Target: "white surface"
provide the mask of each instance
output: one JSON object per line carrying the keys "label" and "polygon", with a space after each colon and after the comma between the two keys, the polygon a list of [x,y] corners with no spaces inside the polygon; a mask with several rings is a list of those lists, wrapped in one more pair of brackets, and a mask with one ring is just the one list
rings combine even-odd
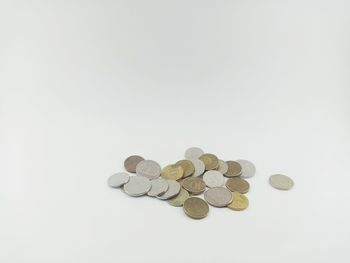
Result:
{"label": "white surface", "polygon": [[[163,1],[0,1],[0,8],[0,224],[0,262],[8,263],[73,262],[269,262],[349,262],[350,220],[349,162],[350,152],[350,73],[349,1]],[[253,161],[257,168],[257,175],[250,180],[250,208],[242,213],[210,207],[210,214],[205,220],[195,221],[186,217],[180,208],[175,208],[159,200],[148,198],[133,198],[107,186],[109,175],[123,170],[123,161],[129,154],[139,154],[165,165],[182,158],[185,150],[192,146],[198,146],[224,160],[241,158]],[[295,188],[288,192],[275,191],[268,183],[268,176],[274,173],[288,174],[295,182]]]}

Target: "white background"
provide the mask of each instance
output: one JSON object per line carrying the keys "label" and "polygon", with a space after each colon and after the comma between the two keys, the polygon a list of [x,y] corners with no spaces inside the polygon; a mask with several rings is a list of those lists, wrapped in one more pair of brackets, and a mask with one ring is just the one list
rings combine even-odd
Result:
{"label": "white background", "polygon": [[[269,262],[349,262],[350,220],[349,162],[350,146],[350,1],[291,1],[198,1],[82,1],[0,1],[0,263],[77,262]],[[132,199],[121,191],[108,188],[105,181],[112,173],[123,170],[123,161],[129,154],[140,154],[146,158],[156,160],[163,166],[183,158],[184,151],[190,146],[198,146],[225,160],[243,158],[253,161],[257,168],[257,175],[249,181],[251,185],[249,210],[240,212],[210,207],[210,215],[202,221],[192,220],[185,216],[181,208],[172,207],[165,202],[145,197]],[[266,180],[272,173],[285,173],[295,180],[295,189],[285,193],[271,188]]]}

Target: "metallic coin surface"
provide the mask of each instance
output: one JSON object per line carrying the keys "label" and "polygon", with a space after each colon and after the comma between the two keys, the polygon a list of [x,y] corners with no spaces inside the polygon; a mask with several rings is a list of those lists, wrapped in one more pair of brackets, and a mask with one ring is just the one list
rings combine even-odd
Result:
{"label": "metallic coin surface", "polygon": [[209,153],[205,153],[198,158],[203,161],[205,165],[205,169],[208,170],[212,170],[217,169],[217,168],[219,165],[218,158],[214,155]]}
{"label": "metallic coin surface", "polygon": [[167,200],[178,195],[180,192],[181,188],[180,183],[174,180],[167,180],[169,188],[168,189],[164,194],[156,196],[159,199],[163,200]]}
{"label": "metallic coin surface", "polygon": [[129,174],[124,172],[119,172],[121,173],[116,173],[109,177],[108,182],[108,184],[110,187],[117,188],[122,186],[129,181],[130,177]]}
{"label": "metallic coin surface", "polygon": [[136,173],[136,167],[138,163],[144,160],[144,158],[140,156],[136,155],[131,155],[133,156],[129,156],[124,162],[124,166],[127,171],[132,173]]}
{"label": "metallic coin surface", "polygon": [[245,209],[249,206],[249,202],[248,198],[244,195],[238,192],[233,192],[233,197],[232,202],[228,205],[228,209],[229,208],[236,211],[240,211]]}
{"label": "metallic coin surface", "polygon": [[198,159],[189,159],[193,164],[195,168],[195,170],[192,176],[195,177],[197,177],[203,174],[205,170],[205,166],[203,162],[204,161],[202,161]]}
{"label": "metallic coin surface", "polygon": [[151,183],[149,179],[145,177],[141,176],[131,176],[129,182],[125,184],[124,185],[124,189],[125,193],[131,196],[136,197],[144,195],[149,191],[151,187]]}
{"label": "metallic coin surface", "polygon": [[181,183],[182,187],[188,191],[192,194],[199,194],[203,192],[206,188],[206,184],[205,183],[201,178],[197,177],[187,177],[189,178],[185,178]]}
{"label": "metallic coin surface", "polygon": [[219,165],[217,169],[217,172],[218,170],[221,174],[225,174],[227,172],[228,168],[228,167],[227,163],[222,160],[219,159],[218,162],[219,160]]}
{"label": "metallic coin surface", "polygon": [[226,182],[226,187],[232,192],[238,192],[243,194],[248,192],[250,187],[249,183],[245,180],[239,177],[232,177],[234,178],[229,178]]}
{"label": "metallic coin surface", "polygon": [[270,176],[269,181],[270,185],[275,188],[281,190],[290,190],[294,185],[294,183],[292,179],[287,176],[280,174],[277,174]]}
{"label": "metallic coin surface", "polygon": [[185,189],[181,188],[180,193],[175,197],[168,200],[168,202],[170,205],[178,207],[183,206],[184,202],[189,198],[189,194]]}
{"label": "metallic coin surface", "polygon": [[168,166],[164,167],[161,173],[161,177],[168,179],[177,180],[183,177],[184,171],[182,167],[182,166],[174,164],[170,165],[166,165]]}
{"label": "metallic coin surface", "polygon": [[228,165],[228,169],[226,173],[224,175],[227,177],[236,177],[241,175],[242,173],[242,168],[240,164],[238,162],[234,161],[226,161],[227,165]]}
{"label": "metallic coin surface", "polygon": [[256,169],[254,164],[247,160],[241,160],[243,159],[235,161],[237,162],[241,165],[242,169],[242,172],[241,177],[244,178],[250,178],[254,176],[256,172]]}
{"label": "metallic coin surface", "polygon": [[192,162],[188,160],[182,160],[178,161],[175,165],[181,166],[183,169],[183,176],[184,178],[190,176],[194,173],[195,168]]}
{"label": "metallic coin surface", "polygon": [[203,175],[203,179],[206,185],[210,188],[222,186],[224,185],[225,179],[222,174],[218,171],[214,170],[212,170],[205,172],[205,174]]}
{"label": "metallic coin surface", "polygon": [[204,151],[201,149],[197,147],[192,147],[188,149],[187,149],[185,153],[185,158],[190,160],[191,159],[197,159],[202,155],[204,154]]}
{"label": "metallic coin surface", "polygon": [[159,164],[156,162],[152,160],[144,160],[140,162],[139,162],[136,167],[136,171],[137,175],[143,176],[151,180],[155,179],[159,177],[161,172],[161,168]]}
{"label": "metallic coin surface", "polygon": [[224,187],[213,187],[215,188],[211,188],[204,193],[204,199],[211,205],[217,207],[224,207],[231,203],[232,201],[233,196],[231,192],[231,191]]}
{"label": "metallic coin surface", "polygon": [[194,219],[201,219],[207,216],[209,212],[209,207],[207,203],[202,199],[197,197],[190,197],[184,202],[183,209],[186,215]]}
{"label": "metallic coin surface", "polygon": [[162,178],[158,178],[151,181],[151,188],[148,192],[147,195],[153,197],[163,194],[168,190],[169,186],[167,180],[166,180]]}

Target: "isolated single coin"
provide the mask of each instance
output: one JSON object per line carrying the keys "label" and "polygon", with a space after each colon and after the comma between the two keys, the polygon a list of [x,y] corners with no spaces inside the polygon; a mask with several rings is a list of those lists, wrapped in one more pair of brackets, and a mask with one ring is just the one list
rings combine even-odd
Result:
{"label": "isolated single coin", "polygon": [[181,188],[180,193],[175,197],[168,200],[168,202],[170,205],[178,207],[183,206],[184,202],[189,198],[189,194],[185,189]]}
{"label": "isolated single coin", "polygon": [[162,200],[167,200],[178,195],[180,192],[181,187],[180,183],[174,180],[167,180],[169,188],[168,189],[165,193],[157,196],[155,197]]}
{"label": "isolated single coin", "polygon": [[108,182],[108,184],[110,187],[117,188],[122,186],[129,181],[130,177],[129,174],[128,174],[124,172],[119,172],[121,173],[116,173],[109,177]]}
{"label": "isolated single coin", "polygon": [[129,156],[124,162],[124,166],[127,171],[132,173],[136,173],[136,167],[138,163],[144,160],[144,158],[140,156],[136,155],[131,155],[133,156]]}
{"label": "isolated single coin", "polygon": [[249,183],[245,180],[239,177],[232,177],[234,178],[229,178],[226,182],[226,187],[232,192],[238,192],[243,194],[248,192],[250,187]]}
{"label": "isolated single coin", "polygon": [[184,178],[190,176],[194,173],[195,168],[192,162],[188,160],[181,160],[177,162],[176,163],[175,165],[181,166],[183,169],[183,176]]}
{"label": "isolated single coin", "polygon": [[224,207],[231,203],[232,201],[233,196],[231,192],[231,191],[224,187],[213,187],[215,188],[211,188],[204,193],[204,199],[211,205],[217,207]]}
{"label": "isolated single coin", "polygon": [[160,178],[155,179],[151,181],[151,188],[148,192],[147,195],[153,197],[157,196],[158,195],[164,194],[168,189],[169,188],[167,180],[164,179],[159,177]]}
{"label": "isolated single coin", "polygon": [[165,166],[161,172],[161,177],[168,179],[177,180],[183,177],[184,171],[181,165],[172,164],[170,165]]}
{"label": "isolated single coin", "polygon": [[228,165],[228,169],[226,173],[224,175],[227,177],[236,177],[241,175],[242,173],[242,168],[240,164],[238,162],[234,161],[226,161],[227,165]]}
{"label": "isolated single coin", "polygon": [[294,183],[292,179],[287,176],[280,174],[277,174],[270,176],[269,181],[270,185],[275,188],[281,190],[289,190],[293,187]]}
{"label": "isolated single coin", "polygon": [[249,206],[249,202],[248,198],[244,195],[238,192],[233,192],[233,197],[232,202],[228,205],[228,209],[229,208],[236,211],[240,211],[245,209]]}
{"label": "isolated single coin", "polygon": [[130,196],[136,197],[144,195],[149,191],[151,187],[151,183],[149,179],[143,176],[131,176],[129,182],[125,184],[124,185],[124,192]]}
{"label": "isolated single coin", "polygon": [[206,184],[205,183],[201,178],[197,177],[187,177],[189,178],[185,178],[181,183],[182,187],[188,191],[192,194],[199,194],[203,192],[206,188]]}
{"label": "isolated single coin", "polygon": [[144,160],[140,162],[139,162],[136,167],[136,171],[137,175],[143,176],[151,180],[155,179],[159,177],[161,173],[161,169],[160,165],[156,162],[152,160]]}
{"label": "isolated single coin", "polygon": [[187,149],[185,153],[185,158],[190,160],[191,159],[198,159],[203,153],[204,155],[204,151],[201,149],[197,147],[192,147],[188,149]]}
{"label": "isolated single coin", "polygon": [[205,165],[205,169],[208,170],[215,170],[219,166],[219,162],[217,157],[214,155],[209,153],[205,153],[198,158],[203,161]]}
{"label": "isolated single coin", "polygon": [[241,177],[244,178],[250,178],[254,176],[256,172],[256,170],[255,165],[251,162],[247,160],[241,160],[243,159],[235,161],[237,162],[241,165],[242,169],[242,172]]}
{"label": "isolated single coin", "polygon": [[198,159],[188,159],[193,163],[195,170],[192,176],[195,177],[197,177],[203,174],[205,170],[205,166],[203,162],[204,161],[202,161]]}
{"label": "isolated single coin", "polygon": [[208,214],[209,210],[209,206],[208,205],[203,199],[196,197],[190,197],[184,202],[183,209],[186,215],[194,219],[200,219],[205,218]]}
{"label": "isolated single coin", "polygon": [[228,168],[228,167],[227,163],[222,160],[219,159],[218,161],[219,163],[219,167],[218,165],[217,172],[218,170],[221,174],[225,174],[227,172]]}
{"label": "isolated single coin", "polygon": [[205,172],[205,174],[203,176],[203,180],[208,187],[210,188],[223,186],[225,181],[225,179],[222,174],[218,171],[214,170],[212,170]]}

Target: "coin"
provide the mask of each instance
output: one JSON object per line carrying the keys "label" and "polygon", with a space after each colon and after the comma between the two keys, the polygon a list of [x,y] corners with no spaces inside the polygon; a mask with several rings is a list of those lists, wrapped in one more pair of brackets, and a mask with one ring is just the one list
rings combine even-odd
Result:
{"label": "coin", "polygon": [[215,188],[211,188],[204,193],[204,199],[211,205],[217,207],[224,207],[231,203],[233,197],[231,191],[224,187],[213,187]]}
{"label": "coin", "polygon": [[166,192],[168,189],[169,188],[167,180],[164,179],[159,177],[160,178],[155,179],[151,181],[151,188],[148,192],[147,195],[153,197],[160,195]]}
{"label": "coin", "polygon": [[185,158],[188,159],[198,159],[203,153],[204,155],[204,151],[201,149],[197,147],[192,147],[188,149],[187,149],[185,153]]}
{"label": "coin", "polygon": [[183,177],[187,177],[192,175],[194,172],[195,168],[192,162],[188,160],[182,160],[178,161],[175,165],[178,165],[182,167],[183,169]]}
{"label": "coin", "polygon": [[124,165],[125,169],[129,172],[134,173],[136,172],[136,167],[138,163],[144,160],[144,158],[140,156],[136,155],[131,155],[133,156],[129,156],[126,160],[125,158]]}
{"label": "coin", "polygon": [[219,171],[213,170],[209,170],[211,171],[208,171],[203,175],[203,179],[205,183],[209,188],[223,186],[225,181],[225,180],[223,176]]}
{"label": "coin", "polygon": [[203,162],[204,161],[202,161],[198,159],[190,159],[190,160],[193,164],[195,168],[195,170],[192,176],[195,177],[197,177],[203,174],[205,170],[205,166]]}
{"label": "coin", "polygon": [[168,202],[170,205],[178,207],[183,206],[183,205],[187,198],[189,198],[189,194],[185,189],[181,188],[180,193],[175,197],[168,200]]}
{"label": "coin", "polygon": [[124,185],[124,189],[125,193],[131,196],[136,197],[141,196],[145,194],[149,191],[151,187],[151,183],[149,179],[145,177],[141,176],[131,176],[129,182]]}
{"label": "coin", "polygon": [[248,198],[244,195],[238,192],[233,192],[233,197],[232,202],[228,205],[228,209],[229,208],[236,211],[240,211],[245,209],[249,206],[249,202]]}
{"label": "coin", "polygon": [[164,194],[156,196],[158,199],[165,200],[169,199],[178,195],[180,191],[181,188],[180,183],[174,180],[167,180],[169,187],[167,191]]}
{"label": "coin", "polygon": [[202,199],[197,197],[190,197],[184,202],[183,209],[186,215],[194,219],[201,219],[207,216],[207,215],[209,211],[209,207],[207,203]]}
{"label": "coin", "polygon": [[197,177],[188,177],[183,180],[181,186],[188,191],[193,194],[198,194],[202,193],[205,189],[206,187],[205,183],[201,178]]}
{"label": "coin", "polygon": [[205,169],[208,170],[213,170],[217,168],[219,164],[218,159],[215,155],[209,153],[205,153],[198,158],[203,161],[205,165]]}
{"label": "coin", "polygon": [[173,165],[168,165],[165,167],[163,169],[161,173],[161,177],[168,179],[177,180],[183,177],[184,171],[182,167],[183,166],[177,165],[171,164]]}
{"label": "coin", "polygon": [[293,180],[287,176],[280,174],[277,174],[270,176],[269,181],[270,185],[275,188],[281,190],[288,190],[292,188],[294,184]]}
{"label": "coin", "polygon": [[234,178],[229,178],[226,182],[226,186],[230,191],[234,192],[238,192],[243,194],[248,192],[250,187],[249,183],[245,180],[239,177],[232,177]]}
{"label": "coin", "polygon": [[226,173],[224,175],[227,177],[233,177],[240,176],[242,172],[242,168],[240,164],[238,162],[234,161],[226,161],[227,165],[228,165],[228,169]]}
{"label": "coin", "polygon": [[241,165],[242,169],[242,172],[241,177],[244,178],[249,178],[254,176],[256,172],[256,168],[255,168],[254,164],[247,160],[239,160],[235,161],[237,162]]}
{"label": "coin", "polygon": [[116,188],[120,187],[129,181],[130,177],[129,174],[128,174],[124,172],[119,172],[121,173],[116,173],[109,177],[108,181],[108,185],[111,187]]}
{"label": "coin", "polygon": [[228,168],[228,167],[227,163],[222,160],[219,159],[218,161],[219,163],[219,167],[218,165],[217,172],[218,170],[221,174],[225,174],[227,172]]}
{"label": "coin", "polygon": [[161,172],[161,168],[159,164],[156,162],[152,160],[144,160],[140,162],[139,162],[136,167],[136,171],[137,175],[143,176],[151,180],[159,177]]}

